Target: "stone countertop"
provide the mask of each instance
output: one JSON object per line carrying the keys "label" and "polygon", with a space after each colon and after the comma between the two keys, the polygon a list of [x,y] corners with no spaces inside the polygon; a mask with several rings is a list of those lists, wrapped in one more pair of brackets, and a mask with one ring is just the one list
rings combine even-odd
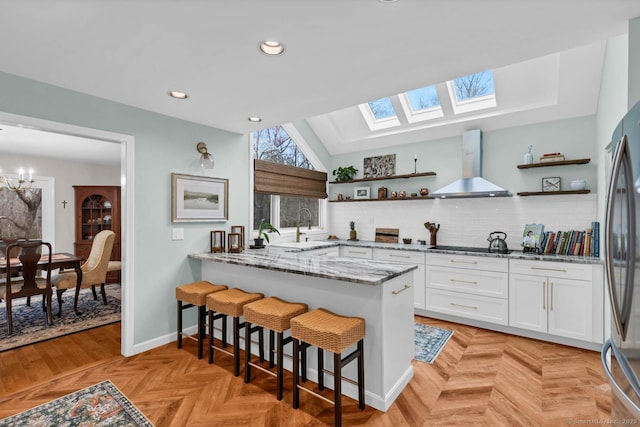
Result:
{"label": "stone countertop", "polygon": [[[603,262],[600,258],[579,256],[559,255],[543,255],[532,253],[523,253],[520,249],[514,250],[507,254],[461,250],[442,249],[428,245],[424,245],[417,243],[406,244],[402,243],[384,243],[371,241],[357,240],[322,240],[323,243],[333,243],[322,247],[340,246],[361,247],[399,250],[432,253],[467,255],[502,258],[543,261],[562,262],[566,262],[584,264],[600,264]],[[279,251],[292,253],[313,250],[318,248],[283,248],[278,248]]]}
{"label": "stone countertop", "polygon": [[377,285],[416,269],[418,265],[340,257],[315,257],[309,254],[291,252],[269,253],[261,249],[254,252],[232,253],[203,253],[189,254],[190,258],[198,259],[204,261],[211,261],[285,272],[362,284],[369,285]]}

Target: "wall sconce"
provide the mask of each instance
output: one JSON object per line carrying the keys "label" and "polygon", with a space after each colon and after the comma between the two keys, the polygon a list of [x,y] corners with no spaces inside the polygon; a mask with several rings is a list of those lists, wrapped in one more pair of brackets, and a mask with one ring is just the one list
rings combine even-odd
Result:
{"label": "wall sconce", "polygon": [[200,167],[204,169],[213,169],[214,165],[214,161],[212,155],[208,151],[206,144],[203,142],[198,142],[197,147],[196,145],[197,151],[201,154],[199,162]]}

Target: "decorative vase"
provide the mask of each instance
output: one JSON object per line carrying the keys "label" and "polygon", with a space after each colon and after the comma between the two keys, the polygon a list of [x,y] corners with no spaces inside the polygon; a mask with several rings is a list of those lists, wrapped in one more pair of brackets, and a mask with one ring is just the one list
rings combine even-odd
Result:
{"label": "decorative vase", "polygon": [[378,190],[378,199],[386,199],[387,197],[387,188],[385,187],[379,187]]}
{"label": "decorative vase", "polygon": [[356,230],[351,230],[350,232],[350,236],[349,240],[357,240],[357,234]]}

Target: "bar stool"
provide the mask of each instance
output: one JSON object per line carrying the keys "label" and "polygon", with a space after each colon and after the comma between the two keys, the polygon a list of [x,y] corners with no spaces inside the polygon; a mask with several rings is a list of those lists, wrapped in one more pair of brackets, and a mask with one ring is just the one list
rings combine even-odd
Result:
{"label": "bar stool", "polygon": [[[358,384],[358,395],[359,407],[362,411],[365,407],[364,384],[364,354],[365,320],[358,317],[345,317],[321,308],[299,315],[291,320],[291,334],[293,341],[293,408],[297,409],[299,405],[299,390],[301,389],[322,399],[327,400],[322,396],[304,387],[299,384],[299,346],[302,345],[302,352],[310,345],[317,347],[318,351],[318,390],[324,390],[324,350],[331,351],[334,355],[334,418],[335,427],[342,426],[342,395],[341,390],[342,368],[355,359],[357,359]],[[351,353],[342,359],[342,352],[352,345],[357,343],[357,348]]]}
{"label": "bar stool", "polygon": [[176,287],[177,313],[177,345],[179,349],[182,348],[182,340],[183,336],[194,339],[192,336],[183,332],[183,310],[194,306],[198,308],[198,358],[202,360],[203,354],[203,347],[205,327],[206,311],[206,298],[209,294],[225,290],[229,287],[225,285],[216,285],[206,281],[200,281]]}
{"label": "bar stool", "polygon": [[[213,363],[214,359],[214,348],[219,350],[226,354],[233,356],[234,360],[234,375],[239,376],[240,358],[239,349],[240,329],[246,326],[246,322],[240,322],[240,317],[243,316],[243,307],[247,304],[264,298],[263,293],[249,293],[243,290],[237,288],[233,288],[208,295],[206,301],[206,305],[209,312],[209,364]],[[223,347],[215,347],[213,334],[214,322],[218,317],[223,317]],[[226,316],[232,317],[233,321],[233,339],[234,351],[230,352],[225,349],[226,345]],[[263,334],[261,330],[259,336],[260,350],[260,360],[264,361],[263,338]]]}
{"label": "bar stool", "polygon": [[[283,347],[292,341],[291,337],[284,338],[284,331],[290,330],[290,322],[292,318],[308,311],[308,305],[303,303],[293,303],[282,300],[276,297],[268,297],[245,305],[243,310],[245,321],[249,326],[245,328],[245,383],[249,383],[251,376],[251,365],[271,375],[276,376],[277,392],[277,400],[282,400],[283,390]],[[257,325],[261,330],[265,328],[269,330],[269,367],[274,368],[274,336],[277,332],[276,352],[277,356],[277,373],[275,374],[259,365],[251,362],[250,333],[252,329],[249,325]]]}

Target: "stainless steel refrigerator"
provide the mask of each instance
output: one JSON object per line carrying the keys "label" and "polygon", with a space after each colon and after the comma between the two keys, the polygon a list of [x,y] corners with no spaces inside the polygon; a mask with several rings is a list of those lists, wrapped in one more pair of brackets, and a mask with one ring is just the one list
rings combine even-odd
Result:
{"label": "stainless steel refrigerator", "polygon": [[620,424],[640,420],[640,241],[638,234],[640,230],[640,102],[626,114],[613,133],[612,140],[613,159],[607,197],[606,217],[604,223],[604,259],[609,289],[612,316],[611,327],[611,338],[605,342],[602,351],[602,363],[610,384],[612,393],[612,418]]}

